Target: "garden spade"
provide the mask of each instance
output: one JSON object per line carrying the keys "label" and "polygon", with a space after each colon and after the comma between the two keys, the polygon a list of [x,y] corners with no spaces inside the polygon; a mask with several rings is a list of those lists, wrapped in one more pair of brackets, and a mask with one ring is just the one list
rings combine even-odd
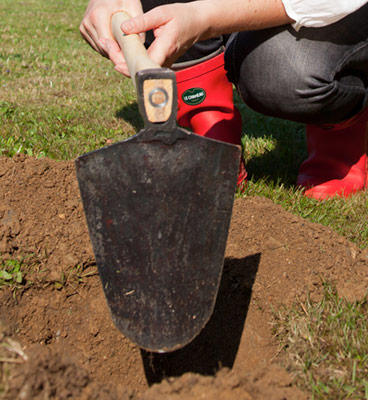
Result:
{"label": "garden spade", "polygon": [[137,35],[124,36],[119,26],[128,16],[119,12],[112,18],[112,31],[123,50],[136,89],[139,107],[145,126],[141,131],[128,139],[80,156],[76,160],[76,172],[90,236],[103,288],[112,319],[119,330],[140,347],[148,351],[167,352],[183,347],[196,337],[208,321],[213,311],[222,272],[226,242],[233,204],[240,158],[240,147],[201,137],[176,126],[177,97],[175,75],[172,70],[160,67],[151,60]]}

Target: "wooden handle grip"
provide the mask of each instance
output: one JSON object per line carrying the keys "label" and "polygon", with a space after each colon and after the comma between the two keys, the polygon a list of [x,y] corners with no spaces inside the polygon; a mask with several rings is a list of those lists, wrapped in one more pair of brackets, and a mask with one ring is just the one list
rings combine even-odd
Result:
{"label": "wooden handle grip", "polygon": [[160,65],[150,59],[142,42],[137,34],[126,35],[122,32],[120,27],[123,22],[131,18],[129,15],[123,12],[117,12],[112,16],[111,23],[111,27],[112,33],[122,49],[124,56],[128,66],[129,73],[134,83],[134,78],[137,72],[145,69],[160,68]]}

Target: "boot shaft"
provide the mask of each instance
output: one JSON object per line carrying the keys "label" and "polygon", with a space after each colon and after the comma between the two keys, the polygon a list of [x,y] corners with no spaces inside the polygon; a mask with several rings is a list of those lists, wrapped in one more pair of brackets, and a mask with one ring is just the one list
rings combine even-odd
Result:
{"label": "boot shaft", "polygon": [[242,125],[241,116],[233,102],[233,89],[232,84],[228,81],[224,67],[224,55],[221,53],[213,58],[196,65],[190,67],[176,72],[178,96],[178,123],[182,126],[190,129],[199,135],[234,144],[241,144]]}
{"label": "boot shaft", "polygon": [[308,153],[308,158],[302,163],[297,180],[297,184],[305,188],[305,196],[312,197],[318,199],[324,199],[329,197],[340,196],[346,197],[360,190],[366,189],[368,180],[367,167],[368,123],[368,108],[349,120],[332,126],[324,126],[308,125],[306,130]]}

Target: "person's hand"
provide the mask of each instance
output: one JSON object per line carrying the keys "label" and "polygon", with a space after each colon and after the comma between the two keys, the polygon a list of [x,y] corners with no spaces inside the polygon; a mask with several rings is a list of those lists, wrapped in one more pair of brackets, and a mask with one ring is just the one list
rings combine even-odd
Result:
{"label": "person's hand", "polygon": [[199,40],[209,37],[205,21],[201,7],[202,0],[188,3],[178,3],[160,6],[153,9],[144,14],[139,15],[124,22],[121,26],[122,31],[126,34],[130,34],[134,33],[139,34],[152,29],[155,37],[155,39],[148,49],[148,53],[151,59],[163,66],[169,67],[175,60],[183,54],[195,43]]}
{"label": "person's hand", "polygon": [[[109,58],[115,65],[115,69],[124,74],[128,75],[124,57],[119,46],[113,37],[111,31],[111,16],[118,11],[124,11],[133,17],[144,14],[140,0],[90,0],[83,19],[80,25],[80,31],[83,37],[91,47],[105,57]],[[144,32],[140,36],[144,41]]]}

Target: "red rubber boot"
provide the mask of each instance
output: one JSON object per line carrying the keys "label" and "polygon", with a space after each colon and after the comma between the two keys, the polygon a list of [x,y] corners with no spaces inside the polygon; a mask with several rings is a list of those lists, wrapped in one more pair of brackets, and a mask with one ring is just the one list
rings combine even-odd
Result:
{"label": "red rubber boot", "polygon": [[347,197],[358,191],[366,189],[368,183],[367,164],[368,111],[368,107],[350,120],[331,126],[321,126],[307,125],[306,132],[309,158],[301,164],[297,180],[297,184],[305,188],[304,194],[309,197],[321,200],[338,196],[343,197]]}
{"label": "red rubber boot", "polygon": [[[242,125],[241,116],[238,110],[233,103],[233,97],[232,84],[228,81],[224,67],[224,56],[223,53],[201,63],[182,70],[176,71],[178,98],[178,123],[199,135],[225,142],[240,145],[241,143]],[[238,187],[242,192],[246,186],[246,179],[247,175],[243,158],[242,158],[239,169],[238,182]]]}

